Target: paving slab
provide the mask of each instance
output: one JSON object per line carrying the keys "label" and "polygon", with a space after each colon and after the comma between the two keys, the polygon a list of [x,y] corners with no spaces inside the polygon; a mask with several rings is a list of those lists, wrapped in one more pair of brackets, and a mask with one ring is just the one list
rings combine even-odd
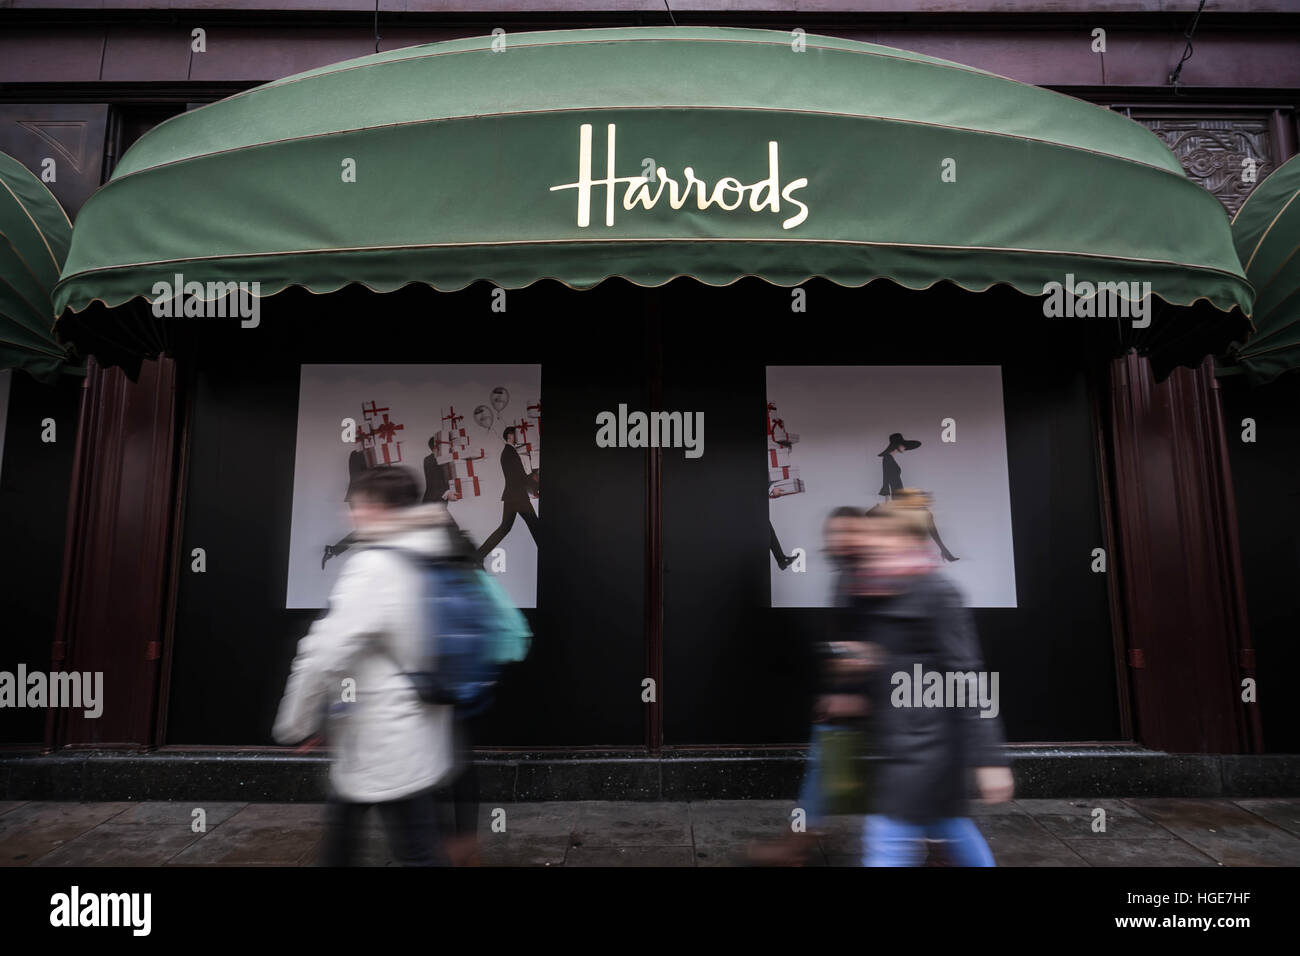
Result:
{"label": "paving slab", "polygon": [[[541,802],[537,803],[482,803],[479,808],[478,832],[482,842],[494,834],[493,821],[502,821],[497,826],[504,825],[504,834],[542,839],[559,837],[566,841],[574,831],[578,823],[581,804],[577,802]],[[638,806],[623,804],[610,804],[614,806]]]}
{"label": "paving slab", "polygon": [[649,803],[588,801],[580,804],[578,818],[573,831],[571,846],[591,848],[602,847],[662,846],[691,847],[690,807],[684,803]]}
{"label": "paving slab", "polygon": [[559,866],[563,864],[579,819],[579,803],[573,802],[506,803],[493,804],[489,802],[480,805],[477,831],[480,857],[483,864],[489,866]]}
{"label": "paving slab", "polygon": [[113,824],[159,825],[180,825],[191,826],[197,818],[194,814],[195,809],[203,809],[205,826],[211,828],[229,819],[236,813],[250,805],[242,802],[166,801],[149,801],[132,805],[112,820]]}
{"label": "paving slab", "polygon": [[749,800],[716,800],[688,803],[691,834],[695,848],[721,848],[731,846],[746,846],[755,842],[779,839],[791,833],[791,805],[789,801]]}
{"label": "paving slab", "polygon": [[[1292,798],[1079,800],[1019,800],[992,806],[974,803],[970,812],[1001,866],[1195,867],[1300,865],[1300,800]],[[11,801],[0,804],[0,865],[81,866],[306,866],[315,864],[324,832],[325,804],[206,803],[207,832],[192,832],[192,802],[90,803]],[[486,866],[751,866],[751,849],[789,836],[791,801],[766,799],[683,802],[568,802],[481,804],[478,831],[481,862]],[[863,816],[828,816],[810,831],[808,866],[861,866]],[[358,863],[364,866],[394,866],[380,815],[372,810],[362,819]],[[1092,831],[1093,808],[1106,809],[1107,830]],[[494,821],[504,821],[504,832],[493,830]],[[928,865],[945,865],[939,857]]]}
{"label": "paving slab", "polygon": [[1221,865],[1204,853],[1179,839],[1100,839],[1079,838],[1069,839],[1064,842],[1091,867],[1216,867]]}
{"label": "paving slab", "polygon": [[562,866],[569,848],[569,838],[567,834],[559,837],[540,837],[516,833],[480,835],[479,851],[482,864],[492,866]]}
{"label": "paving slab", "polygon": [[1129,798],[1126,802],[1186,842],[1217,861],[1230,866],[1300,866],[1300,838],[1227,799],[1185,799]]}
{"label": "paving slab", "polygon": [[130,807],[130,803],[95,803],[25,802],[0,816],[0,866],[28,865],[60,846],[118,815]]}
{"label": "paving slab", "polygon": [[[1055,836],[1068,840],[1090,837],[1124,840],[1138,839],[1153,840],[1176,840],[1173,833],[1148,818],[1132,806],[1119,799],[1033,799],[1015,801],[1015,805]],[[1097,809],[1105,810],[1104,818],[1095,814]],[[1099,820],[1104,826],[1103,830],[1094,829]]]}
{"label": "paving slab", "polygon": [[[305,824],[310,825],[320,825],[324,822],[325,804],[286,803],[247,803],[228,816],[227,820],[230,824],[291,827]],[[372,818],[378,815],[372,812],[368,815]]]}
{"label": "paving slab", "polygon": [[1240,798],[1233,801],[1239,806],[1295,836],[1300,837],[1300,799],[1288,798]]}
{"label": "paving slab", "polygon": [[[197,841],[168,861],[168,865],[238,865],[251,866],[274,865],[301,865],[314,860],[323,831],[321,823],[256,822],[239,822],[237,813],[231,820],[212,828]],[[315,809],[314,820],[319,821],[320,807]]]}
{"label": "paving slab", "polygon": [[39,867],[56,866],[161,866],[202,837],[186,825],[161,825],[121,824],[114,822],[100,825],[52,850],[30,864]]}
{"label": "paving slab", "polygon": [[570,848],[565,860],[565,867],[691,867],[695,865],[692,851],[689,846],[580,846]]}
{"label": "paving slab", "polygon": [[1016,801],[994,806],[980,805],[972,814],[977,826],[987,841],[998,866],[1064,866],[1068,867],[1087,866],[1086,862]]}

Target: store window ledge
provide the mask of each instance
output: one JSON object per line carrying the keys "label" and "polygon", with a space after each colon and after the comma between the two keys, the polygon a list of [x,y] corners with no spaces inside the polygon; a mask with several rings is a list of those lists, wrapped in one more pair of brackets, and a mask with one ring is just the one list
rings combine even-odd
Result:
{"label": "store window ledge", "polygon": [[[318,802],[327,796],[328,755],[320,751],[304,754],[274,748],[209,750],[168,749],[149,752],[82,750],[44,754],[0,749],[0,799],[90,801],[194,800],[274,802]],[[802,748],[680,748],[655,756],[637,750],[477,751],[476,759],[483,801],[532,802],[567,800],[623,800],[678,801],[725,799],[794,799],[807,757]],[[1169,754],[1130,744],[1046,744],[1010,746],[1018,798],[1131,797],[1223,798],[1300,796],[1300,754]]]}

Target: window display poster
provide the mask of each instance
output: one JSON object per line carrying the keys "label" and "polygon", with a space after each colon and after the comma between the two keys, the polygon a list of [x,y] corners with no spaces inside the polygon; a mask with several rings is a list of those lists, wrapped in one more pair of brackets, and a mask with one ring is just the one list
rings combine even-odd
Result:
{"label": "window display poster", "polygon": [[998,366],[768,366],[767,371],[767,453],[770,536],[771,603],[773,607],[824,607],[832,604],[833,568],[823,552],[822,527],[826,516],[838,506],[870,507],[887,500],[900,488],[920,489],[931,495],[931,543],[941,570],[962,590],[968,607],[1017,607],[1001,370]]}
{"label": "window display poster", "polygon": [[445,500],[454,520],[479,547],[485,564],[518,607],[536,607],[537,533],[540,519],[541,365],[305,365],[301,368],[286,608],[322,608],[353,545],[347,500],[350,485],[365,469],[404,466],[417,473],[424,501]]}

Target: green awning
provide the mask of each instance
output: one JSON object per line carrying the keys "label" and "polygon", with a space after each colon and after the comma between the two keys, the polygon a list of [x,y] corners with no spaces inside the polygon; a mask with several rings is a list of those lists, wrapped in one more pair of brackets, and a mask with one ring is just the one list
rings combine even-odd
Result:
{"label": "green awning", "polygon": [[819,276],[853,287],[884,277],[912,289],[946,280],[977,292],[1000,282],[1037,297],[1048,283],[1148,283],[1155,296],[1174,306],[1196,306],[1199,356],[1246,333],[1252,295],[1234,252],[1226,215],[1214,197],[1187,179],[1171,151],[1140,124],[1077,99],[934,58],[865,43],[763,30],[682,27],[555,31],[449,41],[368,56],[279,80],[168,120],[141,138],[82,210],[55,301],[61,332],[77,331],[63,311],[163,297],[178,283],[256,282],[262,296],[295,284],[321,294],[354,282],[385,292],[418,281],[445,292],[483,279],[511,289],[549,278],[583,290],[613,275],[651,286],[685,275],[715,286],[752,274],[786,287]]}
{"label": "green awning", "polygon": [[1253,382],[1264,383],[1287,371],[1300,368],[1300,198],[1300,156],[1281,166],[1256,187],[1233,219],[1232,232],[1238,254],[1257,296],[1253,318],[1256,331],[1243,343],[1233,348],[1230,357],[1239,363]]}
{"label": "green awning", "polygon": [[57,200],[37,177],[13,157],[0,152],[0,368],[22,368],[41,381],[54,381],[68,356],[52,332],[54,314],[50,298],[68,250],[72,226]]}

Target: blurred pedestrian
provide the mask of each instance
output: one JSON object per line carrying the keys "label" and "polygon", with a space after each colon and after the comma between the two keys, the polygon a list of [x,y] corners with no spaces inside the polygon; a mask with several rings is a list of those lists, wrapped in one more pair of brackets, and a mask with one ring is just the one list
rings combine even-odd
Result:
{"label": "blurred pedestrian", "polygon": [[[864,677],[874,661],[874,647],[866,642],[867,635],[859,619],[861,605],[856,599],[865,556],[866,536],[871,529],[864,509],[844,505],[831,512],[823,527],[824,549],[835,570],[828,630],[816,646],[821,663],[819,692],[815,701],[808,767],[800,796],[801,806],[807,808],[809,823],[819,825],[827,813],[844,812],[843,801],[830,800],[832,785],[823,761],[829,743],[852,764],[868,702],[862,688]],[[849,767],[837,767],[834,787],[851,805],[857,782]],[[838,745],[850,740],[854,743],[847,749]]]}
{"label": "blurred pedestrian", "polygon": [[418,567],[401,555],[410,550],[436,559],[450,554],[457,545],[444,504],[420,504],[420,485],[413,471],[401,465],[362,472],[348,494],[357,543],[331,593],[328,614],[316,621],[299,644],[272,733],[280,743],[295,743],[315,734],[322,724],[333,753],[321,865],[353,865],[365,813],[373,806],[380,812],[394,858],[403,865],[445,865],[447,858],[440,836],[433,793],[453,769],[452,707],[422,702],[407,674],[420,651],[423,632],[422,583]]}
{"label": "blurred pedestrian", "polygon": [[864,643],[862,627],[852,619],[857,612],[853,600],[864,557],[865,534],[869,529],[865,509],[844,505],[833,510],[823,525],[824,552],[833,565],[832,606],[826,630],[818,632],[814,645],[819,667],[817,692],[814,703],[807,761],[797,804],[804,812],[805,832],[793,831],[781,840],[753,848],[750,855],[754,862],[785,865],[803,865],[816,850],[817,834],[830,814],[851,812],[861,780],[855,778],[862,720],[866,716],[867,701],[863,691],[864,676],[873,659],[871,646]]}
{"label": "blurred pedestrian", "polygon": [[[866,631],[885,654],[883,666],[869,673],[867,681],[873,716],[873,744],[882,759],[874,779],[872,807],[864,826],[864,866],[912,866],[924,860],[927,840],[940,842],[943,855],[958,866],[994,866],[993,855],[968,812],[967,794],[972,768],[977,788],[986,803],[1004,802],[1013,796],[1013,784],[996,707],[977,707],[990,684],[970,614],[958,589],[937,568],[937,557],[928,545],[931,537],[926,507],[908,507],[908,494],[871,510],[864,583],[860,599]],[[959,683],[965,692],[959,701],[947,691]],[[914,680],[923,675],[927,683],[924,699]],[[937,675],[941,692],[935,701],[931,675]]]}

